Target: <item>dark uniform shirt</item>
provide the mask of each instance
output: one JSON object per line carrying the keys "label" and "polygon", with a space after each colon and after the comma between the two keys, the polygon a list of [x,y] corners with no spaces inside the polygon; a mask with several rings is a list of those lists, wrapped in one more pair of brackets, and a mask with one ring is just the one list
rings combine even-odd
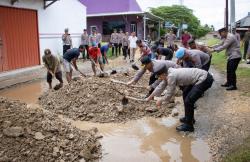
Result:
{"label": "dark uniform shirt", "polygon": [[173,56],[173,51],[171,49],[167,48],[159,48],[159,54],[165,56],[165,60],[171,60]]}
{"label": "dark uniform shirt", "polygon": [[72,59],[77,58],[79,57],[80,53],[79,48],[74,48],[70,49],[66,52],[64,53],[63,58],[69,62],[71,62]]}

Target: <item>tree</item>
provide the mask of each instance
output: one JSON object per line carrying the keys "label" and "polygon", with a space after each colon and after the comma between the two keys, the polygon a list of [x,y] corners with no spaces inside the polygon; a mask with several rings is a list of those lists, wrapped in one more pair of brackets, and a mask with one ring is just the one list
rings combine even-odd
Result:
{"label": "tree", "polygon": [[211,25],[211,30],[214,31],[215,31],[215,29],[213,25]]}
{"label": "tree", "polygon": [[154,14],[158,16],[163,18],[166,21],[168,21],[176,25],[176,26],[180,26],[182,24],[187,24],[188,26],[187,32],[188,31],[194,36],[199,38],[207,34],[207,33],[212,30],[208,26],[201,26],[199,19],[193,14],[193,10],[190,9],[184,6],[176,5],[172,5],[174,6],[161,6],[157,8],[151,8],[150,11]]}

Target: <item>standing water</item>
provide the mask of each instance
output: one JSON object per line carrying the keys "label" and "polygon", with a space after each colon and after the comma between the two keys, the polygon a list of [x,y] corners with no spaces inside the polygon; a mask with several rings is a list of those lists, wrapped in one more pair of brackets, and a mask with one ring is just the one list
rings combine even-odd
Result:
{"label": "standing water", "polygon": [[[107,162],[162,162],[206,162],[211,161],[211,157],[208,145],[203,140],[192,137],[176,132],[175,128],[178,123],[178,118],[168,117],[166,118],[145,118],[125,123],[109,123],[103,124],[80,121],[71,121],[73,125],[80,129],[85,130],[95,127],[99,130],[100,134],[103,135],[101,142],[103,150],[103,157],[100,161]],[[47,90],[47,84],[43,81],[36,81],[31,83],[27,83],[0,91],[0,95],[12,99],[17,99],[32,105],[37,103],[38,98],[43,92]],[[70,120],[69,118],[64,120]]]}

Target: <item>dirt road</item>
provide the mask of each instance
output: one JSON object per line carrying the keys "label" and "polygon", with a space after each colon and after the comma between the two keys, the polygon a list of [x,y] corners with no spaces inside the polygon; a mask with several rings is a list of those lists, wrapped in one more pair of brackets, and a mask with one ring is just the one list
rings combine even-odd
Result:
{"label": "dirt road", "polygon": [[195,114],[197,122],[195,128],[196,126],[195,136],[200,137],[208,142],[213,157],[213,161],[219,161],[233,146],[238,145],[242,143],[244,138],[250,136],[250,110],[249,108],[250,102],[249,98],[241,95],[240,89],[245,87],[239,87],[239,91],[234,91],[228,92],[219,85],[224,82],[224,76],[223,76],[215,70],[213,69],[210,71],[214,74],[215,81],[212,87],[198,103],[198,109]]}

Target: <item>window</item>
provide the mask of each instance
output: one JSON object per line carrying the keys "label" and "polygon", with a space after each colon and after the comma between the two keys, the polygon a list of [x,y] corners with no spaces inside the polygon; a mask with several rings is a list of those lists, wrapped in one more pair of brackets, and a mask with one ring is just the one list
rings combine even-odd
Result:
{"label": "window", "polygon": [[136,32],[136,24],[131,24],[130,27],[130,31],[132,32]]}
{"label": "window", "polygon": [[103,34],[106,35],[110,35],[112,34],[114,29],[118,29],[117,30],[118,33],[121,28],[124,32],[125,30],[125,23],[122,21],[110,21],[108,22],[103,22]]}
{"label": "window", "polygon": [[90,26],[90,30],[92,34],[93,30],[96,30],[97,32],[97,26]]}

